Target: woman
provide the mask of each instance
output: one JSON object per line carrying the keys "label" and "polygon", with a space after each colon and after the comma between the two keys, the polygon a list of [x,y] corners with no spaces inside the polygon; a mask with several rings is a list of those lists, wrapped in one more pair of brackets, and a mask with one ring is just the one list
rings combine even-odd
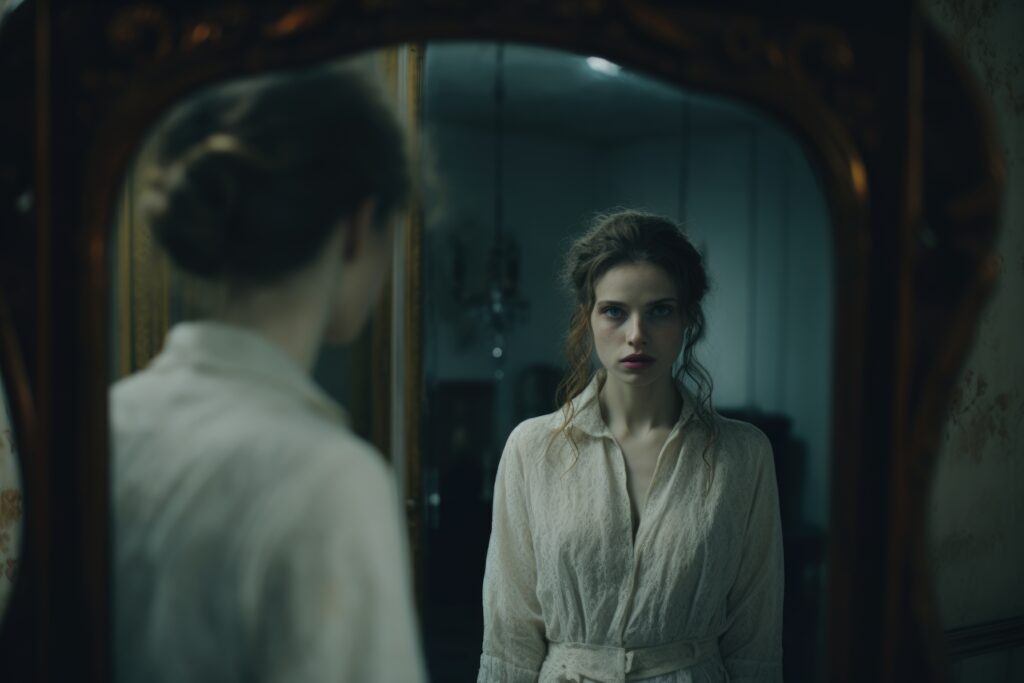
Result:
{"label": "woman", "polygon": [[146,200],[146,220],[176,266],[213,283],[222,294],[211,318],[172,327],[162,351],[147,369],[114,385],[112,396],[116,657],[117,676],[124,681],[421,681],[424,675],[413,613],[404,539],[392,477],[378,453],[349,430],[342,410],[312,382],[310,371],[322,342],[347,343],[357,336],[382,291],[391,260],[392,219],[409,194],[410,182],[404,139],[393,116],[354,74],[322,69],[251,79],[204,91],[175,110],[157,129],[156,166]]}
{"label": "woman", "polygon": [[[710,378],[693,357],[704,330],[702,302],[709,285],[699,254],[673,222],[651,215],[628,211],[602,217],[570,248],[564,275],[577,300],[566,344],[571,368],[563,383],[563,410],[521,423],[509,436],[496,478],[492,532],[484,580],[484,639],[479,682],[644,681],[661,682],[781,681],[782,539],[771,449],[765,436],[753,426],[717,416],[710,407]],[[591,351],[602,366],[591,379]],[[684,377],[696,384],[696,395],[686,388]]]}

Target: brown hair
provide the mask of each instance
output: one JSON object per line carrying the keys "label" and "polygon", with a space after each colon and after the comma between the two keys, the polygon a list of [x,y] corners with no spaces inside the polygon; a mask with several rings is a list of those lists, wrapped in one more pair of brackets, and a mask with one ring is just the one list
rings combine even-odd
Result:
{"label": "brown hair", "polygon": [[144,217],[157,239],[179,267],[200,277],[266,285],[299,270],[313,259],[338,221],[352,214],[366,198],[376,199],[374,225],[379,228],[405,203],[411,191],[411,176],[405,138],[394,114],[388,109],[378,91],[354,71],[322,67],[271,74],[212,86],[191,97],[165,117],[157,129],[156,166],[150,170]]}
{"label": "brown hair", "polygon": [[578,457],[578,450],[571,427],[577,408],[574,402],[590,382],[593,341],[590,325],[590,315],[595,303],[595,284],[614,266],[631,263],[649,263],[661,268],[677,283],[681,314],[685,325],[681,361],[676,377],[677,381],[692,383],[696,399],[695,414],[709,433],[708,449],[717,432],[711,402],[713,383],[709,373],[695,358],[695,346],[704,336],[706,323],[702,303],[709,288],[709,281],[701,255],[679,227],[667,218],[637,211],[625,210],[597,216],[588,230],[573,242],[566,257],[563,279],[575,299],[565,346],[568,368],[558,388],[557,400],[562,407],[564,421],[555,435],[565,435]]}

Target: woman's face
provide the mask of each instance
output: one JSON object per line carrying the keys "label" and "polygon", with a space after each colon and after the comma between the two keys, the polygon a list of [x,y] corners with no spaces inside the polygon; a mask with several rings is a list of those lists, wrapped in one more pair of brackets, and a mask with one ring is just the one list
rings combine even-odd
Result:
{"label": "woman's face", "polygon": [[660,267],[645,261],[615,266],[608,271],[595,283],[595,302],[590,318],[596,352],[608,375],[629,384],[645,386],[671,376],[672,367],[681,350],[684,336],[684,322],[681,315],[678,290],[672,278]]}

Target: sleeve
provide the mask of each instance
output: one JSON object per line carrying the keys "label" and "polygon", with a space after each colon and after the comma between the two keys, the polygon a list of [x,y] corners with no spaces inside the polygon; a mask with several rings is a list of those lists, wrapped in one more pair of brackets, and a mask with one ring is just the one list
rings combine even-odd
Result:
{"label": "sleeve", "polygon": [[413,600],[406,532],[402,523],[393,476],[377,455],[367,449],[368,455],[357,462],[309,472],[304,500],[293,504],[307,508],[306,523],[285,562],[278,586],[268,580],[265,617],[284,616],[283,623],[272,628],[270,637],[261,638],[267,679],[276,683],[352,682],[369,683],[421,683],[426,680]]}
{"label": "sleeve", "polygon": [[747,516],[737,576],[727,596],[727,629],[720,639],[719,646],[732,683],[782,683],[782,619],[784,579],[783,544],[777,487],[771,446],[766,437],[758,431],[748,454],[756,464],[752,500]]}
{"label": "sleeve", "polygon": [[537,570],[521,459],[516,448],[516,432],[512,433],[507,443],[498,468],[494,491],[492,527],[487,556],[483,588],[484,635],[478,683],[536,683],[547,648],[541,607],[536,594]]}

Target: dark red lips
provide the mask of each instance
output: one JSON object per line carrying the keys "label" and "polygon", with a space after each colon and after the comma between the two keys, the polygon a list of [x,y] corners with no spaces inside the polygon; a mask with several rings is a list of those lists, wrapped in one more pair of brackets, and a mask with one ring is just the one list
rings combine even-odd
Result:
{"label": "dark red lips", "polygon": [[655,359],[645,354],[639,353],[641,354],[632,354],[622,359],[621,358],[621,362],[628,363],[649,363],[654,362]]}

